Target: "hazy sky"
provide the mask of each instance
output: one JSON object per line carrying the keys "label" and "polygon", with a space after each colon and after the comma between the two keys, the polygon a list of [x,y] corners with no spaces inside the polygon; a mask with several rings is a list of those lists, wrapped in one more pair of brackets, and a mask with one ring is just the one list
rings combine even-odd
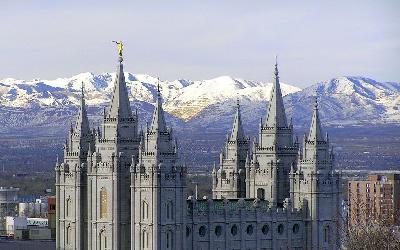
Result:
{"label": "hazy sky", "polygon": [[0,79],[8,77],[23,79],[68,77],[83,72],[101,73],[114,71],[116,66],[116,49],[111,40],[123,40],[125,44],[125,70],[134,73],[145,73],[169,80],[180,78],[199,80],[225,75],[260,81],[271,81],[275,53],[278,54],[282,81],[301,87],[342,75],[361,75],[384,81],[400,81],[400,1],[337,1],[221,1],[172,1],[84,1],[34,1],[0,0]]}

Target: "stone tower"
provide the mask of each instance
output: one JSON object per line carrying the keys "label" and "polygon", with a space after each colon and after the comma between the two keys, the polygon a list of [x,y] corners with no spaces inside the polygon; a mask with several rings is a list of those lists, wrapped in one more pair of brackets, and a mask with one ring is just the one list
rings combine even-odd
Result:
{"label": "stone tower", "polygon": [[64,160],[60,165],[57,159],[56,170],[56,249],[87,249],[87,238],[86,234],[87,222],[87,164],[86,160],[88,154],[89,148],[94,147],[94,132],[90,130],[85,104],[84,89],[82,85],[82,93],[80,106],[75,126],[71,125],[69,133],[64,146]]}
{"label": "stone tower", "polygon": [[293,128],[292,124],[288,125],[279,81],[278,67],[276,62],[273,82],[273,86],[267,112],[266,122],[264,124],[260,121],[258,142],[253,141],[252,152],[252,157],[249,157],[248,164],[246,171],[246,196],[249,198],[256,198],[265,199],[269,201],[274,205],[282,206],[284,199],[289,197],[289,173],[292,165],[296,165],[298,144],[293,141]]}
{"label": "stone tower", "polygon": [[102,126],[98,131],[96,135],[96,147],[89,149],[88,164],[88,249],[130,249],[130,232],[131,228],[130,224],[131,220],[130,211],[130,167],[132,160],[136,161],[138,153],[138,148],[140,140],[137,131],[138,118],[136,114],[132,114],[129,101],[127,87],[125,81],[122,61],[124,61],[120,53],[114,86],[111,103],[108,109],[104,111]]}
{"label": "stone tower", "polygon": [[237,100],[236,113],[233,124],[231,135],[227,135],[225,144],[220,155],[219,167],[218,171],[214,168],[212,173],[213,189],[213,198],[242,198],[246,197],[245,170],[246,157],[249,149],[249,139],[245,137],[245,135],[242,124],[239,100]]}
{"label": "stone tower", "polygon": [[333,170],[333,154],[329,147],[328,133],[324,138],[322,131],[318,111],[317,101],[315,100],[311,125],[308,137],[304,136],[303,151],[299,153],[298,170],[292,168],[290,176],[291,180],[291,197],[294,207],[301,208],[304,204],[307,208],[306,229],[307,238],[304,244],[305,249],[338,249],[338,225],[340,189],[340,175]]}
{"label": "stone tower", "polygon": [[185,235],[186,201],[186,168],[178,163],[178,149],[176,140],[173,139],[172,130],[166,126],[159,87],[157,93],[157,98],[151,124],[141,136],[141,142],[139,148],[139,157],[138,162],[132,161],[131,174],[131,192],[132,234],[131,249],[148,249],[159,250],[172,249],[177,250],[184,249]]}

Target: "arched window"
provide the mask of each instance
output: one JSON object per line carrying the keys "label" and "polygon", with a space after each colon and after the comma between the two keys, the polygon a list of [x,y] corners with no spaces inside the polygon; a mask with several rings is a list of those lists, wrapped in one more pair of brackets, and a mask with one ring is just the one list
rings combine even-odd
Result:
{"label": "arched window", "polygon": [[142,249],[148,249],[149,245],[149,236],[148,232],[144,230],[142,233]]}
{"label": "arched window", "polygon": [[142,201],[142,218],[144,219],[148,219],[149,211],[149,206],[147,202],[146,201]]}
{"label": "arched window", "polygon": [[329,243],[330,239],[330,228],[328,224],[326,227],[325,225],[324,232],[324,241],[325,243]]}
{"label": "arched window", "polygon": [[261,200],[264,200],[265,198],[265,190],[262,188],[258,188],[257,191],[257,198]]}
{"label": "arched window", "polygon": [[102,187],[100,191],[100,218],[102,219],[107,217],[108,209],[108,195],[105,187]]}
{"label": "arched window", "polygon": [[174,240],[173,237],[173,232],[171,231],[167,231],[166,238],[166,249],[173,249]]}
{"label": "arched window", "polygon": [[66,201],[66,208],[65,206],[66,212],[65,210],[66,214],[66,218],[67,217],[71,216],[71,204],[72,202],[70,197],[68,197]]}
{"label": "arched window", "polygon": [[103,228],[103,231],[102,229],[99,235],[99,249],[102,250],[107,250],[107,237],[106,232]]}
{"label": "arched window", "polygon": [[72,244],[71,243],[72,238],[71,240],[72,233],[72,230],[70,225],[67,226],[66,235],[66,244],[68,245]]}
{"label": "arched window", "polygon": [[167,219],[172,219],[174,218],[173,213],[173,203],[172,201],[168,201],[166,204],[166,213]]}

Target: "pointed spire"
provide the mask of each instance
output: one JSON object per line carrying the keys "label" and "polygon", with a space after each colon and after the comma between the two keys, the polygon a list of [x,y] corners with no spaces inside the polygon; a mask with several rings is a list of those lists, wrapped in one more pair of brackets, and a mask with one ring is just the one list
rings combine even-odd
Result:
{"label": "pointed spire", "polygon": [[160,85],[158,81],[157,90],[157,98],[155,107],[153,115],[152,122],[150,128],[152,132],[156,132],[157,131],[162,132],[166,132],[167,130],[164,116],[164,112],[162,106],[162,100],[160,90]]}
{"label": "pointed spire", "polygon": [[285,112],[284,104],[279,81],[279,73],[278,69],[277,56],[276,58],[273,87],[272,89],[270,101],[268,107],[266,122],[266,127],[287,127],[287,120]]}
{"label": "pointed spire", "polygon": [[323,137],[319,116],[318,107],[317,97],[315,97],[314,102],[313,114],[311,123],[310,130],[308,137],[308,141],[325,141]]}
{"label": "pointed spire", "polygon": [[242,124],[241,117],[240,107],[239,98],[237,99],[236,110],[236,114],[234,119],[233,128],[232,126],[231,140],[236,141],[238,140],[243,141],[245,140],[245,136]]}
{"label": "pointed spire", "polygon": [[116,78],[114,83],[114,87],[113,91],[112,98],[109,110],[109,116],[113,118],[121,117],[126,118],[128,118],[132,116],[129,99],[128,92],[125,80],[122,61],[122,56],[120,56],[116,74]]}
{"label": "pointed spire", "polygon": [[84,88],[84,84],[82,81],[81,94],[81,98],[80,109],[77,118],[75,126],[75,129],[72,130],[72,124],[71,127],[71,131],[74,131],[74,133],[80,135],[78,136],[88,135],[91,133],[90,130],[89,121],[87,115],[86,107],[85,102]]}

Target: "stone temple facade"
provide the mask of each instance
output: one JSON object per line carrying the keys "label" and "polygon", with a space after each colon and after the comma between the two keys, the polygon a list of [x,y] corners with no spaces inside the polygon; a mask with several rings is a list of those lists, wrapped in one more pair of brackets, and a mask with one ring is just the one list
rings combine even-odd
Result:
{"label": "stone temple facade", "polygon": [[160,91],[157,91],[157,99],[151,123],[144,131],[138,131],[138,115],[131,110],[124,76],[122,55],[120,53],[111,104],[104,111],[102,126],[96,129],[90,128],[87,115],[83,86],[81,103],[75,125],[71,127],[64,148],[64,160],[56,163],[56,249],[83,249],[116,250],[123,249],[142,250],[187,249],[192,250],[221,249],[338,249],[338,229],[340,177],[333,169],[333,155],[327,135],[323,135],[318,112],[318,106],[315,100],[310,130],[301,145],[293,134],[293,125],[287,121],[279,81],[277,64],[275,68],[273,88],[265,122],[261,120],[257,138],[250,140],[244,133],[238,100],[232,130],[228,136],[220,156],[219,166],[214,166],[212,173],[213,197],[209,199],[197,199],[187,196],[186,185],[187,167],[179,162],[178,146],[172,130],[166,126]]}

